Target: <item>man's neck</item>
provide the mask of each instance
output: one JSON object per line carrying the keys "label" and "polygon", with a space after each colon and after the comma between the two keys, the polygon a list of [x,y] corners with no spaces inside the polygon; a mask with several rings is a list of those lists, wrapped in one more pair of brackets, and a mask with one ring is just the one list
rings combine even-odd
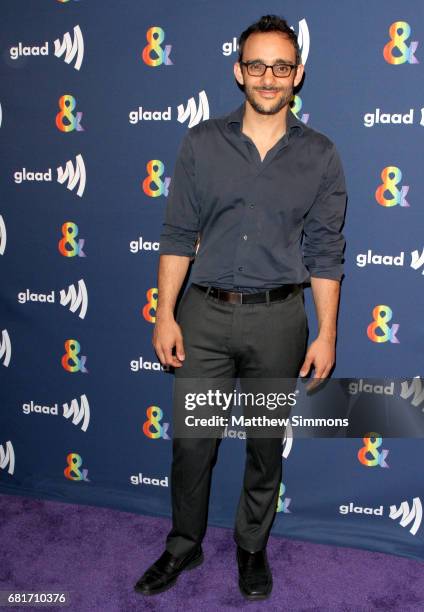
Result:
{"label": "man's neck", "polygon": [[286,133],[287,127],[287,121],[288,103],[277,113],[269,115],[259,113],[246,101],[244,109],[242,128],[243,133],[261,141],[274,141],[279,139]]}

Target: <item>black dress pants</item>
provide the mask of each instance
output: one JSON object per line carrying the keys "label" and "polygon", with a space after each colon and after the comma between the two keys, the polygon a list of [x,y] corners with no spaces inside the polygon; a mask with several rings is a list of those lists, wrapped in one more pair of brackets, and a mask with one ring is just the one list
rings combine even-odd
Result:
{"label": "black dress pants", "polygon": [[[281,378],[297,378],[306,350],[308,326],[303,297],[303,289],[299,287],[285,299],[268,303],[250,304],[233,304],[222,302],[191,285],[179,304],[176,319],[182,329],[185,352],[183,366],[175,369],[174,388],[174,412],[183,408],[175,403],[179,384],[190,378],[218,378],[224,389],[233,390],[235,378]],[[174,438],[171,477],[172,514],[173,526],[166,539],[166,550],[177,556],[184,555],[201,542],[206,531],[212,470],[221,438]],[[282,438],[247,438],[244,479],[237,510],[234,539],[244,549],[254,552],[265,548],[275,516],[282,473]]]}

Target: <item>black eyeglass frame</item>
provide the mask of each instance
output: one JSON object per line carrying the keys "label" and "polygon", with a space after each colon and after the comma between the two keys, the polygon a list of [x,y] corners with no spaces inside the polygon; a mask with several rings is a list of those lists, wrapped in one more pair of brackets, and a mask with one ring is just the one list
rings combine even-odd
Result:
{"label": "black eyeglass frame", "polygon": [[[271,68],[274,76],[277,78],[288,78],[291,74],[293,70],[298,67],[298,64],[292,64],[280,62],[272,65],[267,65],[264,63],[253,60],[248,62],[240,61],[240,65],[246,66],[249,76],[256,76],[260,77],[263,76],[268,68]],[[274,74],[274,67],[279,65],[283,65],[289,67],[290,67],[290,71],[286,76]],[[248,67],[254,64],[261,64],[264,68],[262,74],[251,74]]]}

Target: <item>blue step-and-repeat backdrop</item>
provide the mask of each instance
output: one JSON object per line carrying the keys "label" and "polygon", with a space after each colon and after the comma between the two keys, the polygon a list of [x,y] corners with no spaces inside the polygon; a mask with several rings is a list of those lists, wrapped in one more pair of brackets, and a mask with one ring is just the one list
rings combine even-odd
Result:
{"label": "blue step-and-repeat backdrop", "polygon": [[[329,1],[188,0],[155,2],[64,0],[33,2],[19,0],[2,4],[0,115],[1,179],[0,222],[0,491],[84,504],[107,506],[139,513],[170,516],[170,469],[172,442],[172,374],[162,371],[151,342],[157,296],[158,242],[177,150],[185,131],[198,123],[231,111],[243,101],[232,74],[240,31],[267,12],[283,15],[298,34],[306,71],[305,83],[293,100],[292,111],[304,122],[329,136],[336,144],[344,164],[349,196],[345,229],[347,248],[339,321],[337,364],[333,377],[357,379],[350,392],[396,399],[399,410],[423,411],[424,181],[421,156],[424,133],[424,5],[421,0]],[[422,439],[385,437],[365,430],[355,439],[287,439],[282,446],[283,480],[272,533],[312,541],[364,548],[424,559]],[[214,471],[209,523],[232,528],[243,475],[245,442],[239,430],[228,430]],[[311,290],[305,290],[312,340],[316,327]],[[370,383],[370,379],[384,379],[384,384]]]}

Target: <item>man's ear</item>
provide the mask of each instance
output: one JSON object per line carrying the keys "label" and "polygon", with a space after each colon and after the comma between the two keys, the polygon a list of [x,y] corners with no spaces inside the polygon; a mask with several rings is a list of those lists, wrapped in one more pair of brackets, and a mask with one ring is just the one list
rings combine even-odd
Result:
{"label": "man's ear", "polygon": [[244,80],[242,71],[239,62],[236,62],[234,65],[234,74],[236,79],[238,83],[242,86],[244,85]]}
{"label": "man's ear", "polygon": [[303,64],[299,64],[297,67],[296,75],[292,86],[297,87],[301,81],[304,73],[304,66]]}

